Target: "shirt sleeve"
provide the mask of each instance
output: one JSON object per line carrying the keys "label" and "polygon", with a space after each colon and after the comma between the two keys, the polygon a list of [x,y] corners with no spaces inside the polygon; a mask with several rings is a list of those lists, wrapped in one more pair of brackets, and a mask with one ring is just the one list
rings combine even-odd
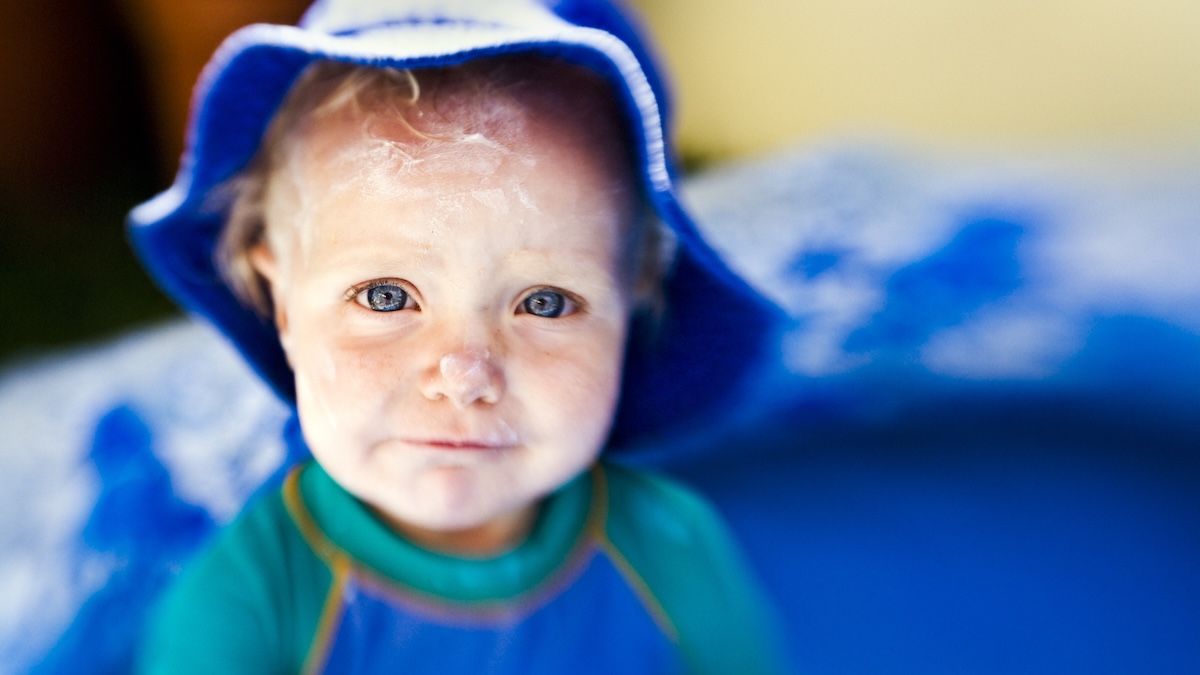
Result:
{"label": "shirt sleeve", "polygon": [[650,474],[613,467],[608,470],[611,513],[608,536],[640,575],[675,628],[679,646],[691,673],[719,673],[772,674],[786,672],[774,614],[744,561],[740,549],[715,510],[697,494],[672,481]]}
{"label": "shirt sleeve", "polygon": [[[298,672],[306,654],[319,616],[319,607],[332,577],[307,548],[285,513],[278,494],[257,505],[223,531],[211,547],[199,556],[169,591],[150,622],[139,653],[137,672],[156,675],[187,675],[192,673],[255,674]],[[300,595],[291,589],[304,589]]]}

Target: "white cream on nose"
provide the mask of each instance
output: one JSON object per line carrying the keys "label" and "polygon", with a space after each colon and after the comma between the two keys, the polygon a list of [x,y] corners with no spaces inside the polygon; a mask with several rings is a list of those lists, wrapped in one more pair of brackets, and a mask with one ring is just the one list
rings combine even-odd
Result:
{"label": "white cream on nose", "polygon": [[447,394],[457,405],[464,406],[481,399],[491,403],[495,397],[493,375],[491,371],[490,354],[487,350],[468,349],[444,355],[439,362],[439,370],[445,384]]}

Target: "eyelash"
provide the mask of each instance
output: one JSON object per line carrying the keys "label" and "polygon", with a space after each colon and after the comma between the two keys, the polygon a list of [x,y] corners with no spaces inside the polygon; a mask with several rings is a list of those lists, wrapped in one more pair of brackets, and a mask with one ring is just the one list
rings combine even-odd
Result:
{"label": "eyelash", "polygon": [[[414,304],[416,309],[420,309],[406,283],[398,279],[392,278],[384,278],[367,281],[356,285],[347,290],[343,297],[344,301],[359,304],[357,299],[363,293],[382,286],[393,285],[400,287],[406,294],[408,300]],[[569,312],[560,316],[570,316],[586,310],[586,304],[579,296],[563,289],[548,286],[533,288],[523,294],[518,304],[518,310],[523,309],[525,302],[534,295],[541,292],[551,292],[561,295],[572,308]],[[526,311],[518,311],[517,314],[532,314]]]}
{"label": "eyelash", "polygon": [[542,316],[526,310],[525,303],[538,293],[548,292],[559,295],[563,298],[567,306],[560,315],[552,317],[540,317],[557,319],[564,318],[583,312],[586,306],[582,299],[574,294],[559,288],[551,287],[540,287],[529,290],[522,295],[517,307],[517,314],[529,314],[533,316]]}
{"label": "eyelash", "polygon": [[[414,305],[414,309],[420,309],[409,288],[408,284],[399,279],[391,278],[384,278],[382,279],[376,279],[358,284],[349,289],[344,295],[343,299],[348,302],[353,302],[361,306],[363,304],[357,301],[360,295],[373,289],[385,286],[394,286],[398,287],[405,293],[406,303],[410,302]],[[388,313],[387,311],[375,310],[369,307],[363,307],[373,312],[384,313]],[[403,305],[402,307],[395,311],[403,310]]]}

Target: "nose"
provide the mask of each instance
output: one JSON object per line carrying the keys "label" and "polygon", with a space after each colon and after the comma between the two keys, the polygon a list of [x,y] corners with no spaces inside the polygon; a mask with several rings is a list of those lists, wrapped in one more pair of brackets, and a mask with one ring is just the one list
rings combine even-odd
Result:
{"label": "nose", "polygon": [[486,349],[466,348],[443,355],[437,363],[437,367],[427,374],[422,383],[422,393],[430,400],[447,399],[460,410],[477,403],[496,404],[504,394],[503,375],[490,352]]}

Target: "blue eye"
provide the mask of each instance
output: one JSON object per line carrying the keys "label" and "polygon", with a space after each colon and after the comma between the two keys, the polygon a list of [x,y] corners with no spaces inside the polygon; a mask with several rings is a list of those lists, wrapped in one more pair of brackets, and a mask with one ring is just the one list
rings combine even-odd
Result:
{"label": "blue eye", "polygon": [[560,293],[549,290],[539,290],[526,297],[522,303],[522,308],[526,313],[545,318],[556,318],[562,315],[567,308],[569,300]]}
{"label": "blue eye", "polygon": [[381,283],[372,286],[361,292],[357,298],[359,303],[374,311],[385,312],[390,312],[404,309],[409,303],[408,293],[399,285],[391,283]]}

